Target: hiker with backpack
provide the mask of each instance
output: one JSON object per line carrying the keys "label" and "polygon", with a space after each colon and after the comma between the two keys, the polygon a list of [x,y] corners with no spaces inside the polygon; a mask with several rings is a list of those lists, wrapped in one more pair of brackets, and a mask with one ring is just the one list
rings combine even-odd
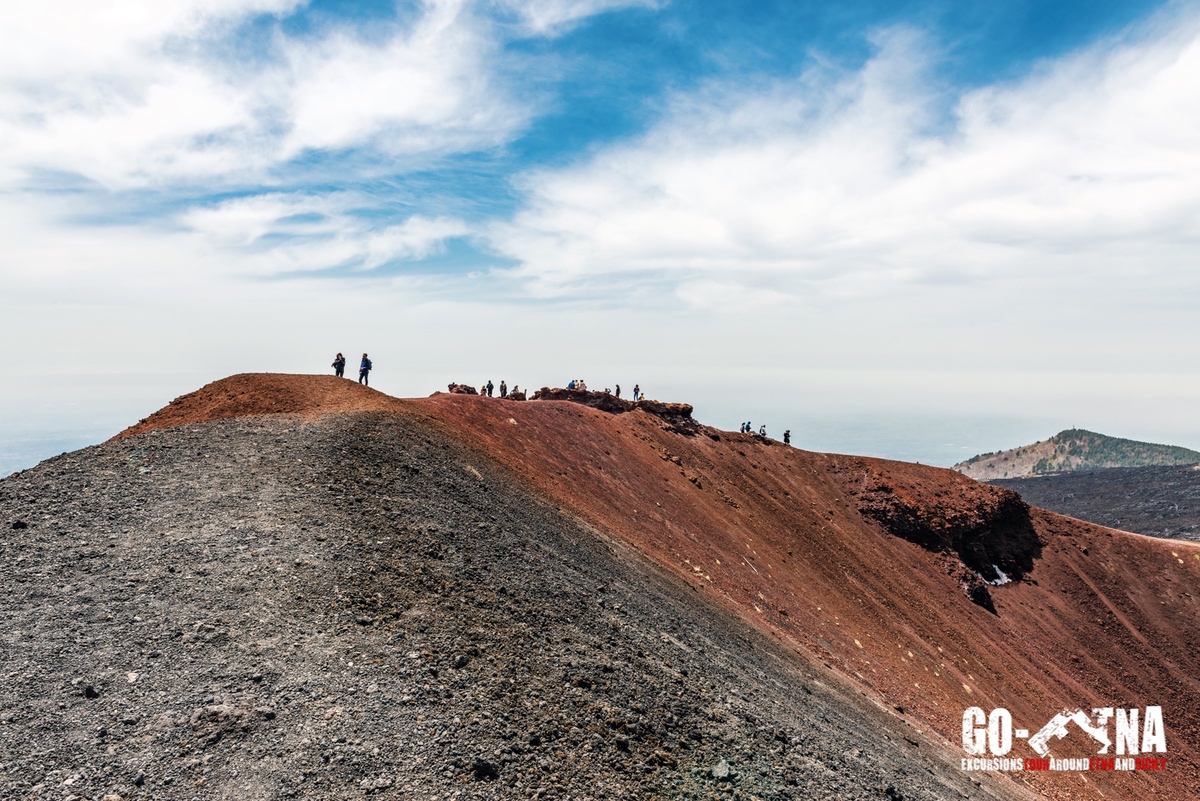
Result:
{"label": "hiker with backpack", "polygon": [[368,357],[367,353],[364,353],[360,364],[359,377],[359,384],[369,385],[369,373],[373,366],[371,361]]}
{"label": "hiker with backpack", "polygon": [[340,378],[344,376],[344,371],[346,360],[342,353],[338,353],[334,361],[331,366],[335,369],[335,376]]}

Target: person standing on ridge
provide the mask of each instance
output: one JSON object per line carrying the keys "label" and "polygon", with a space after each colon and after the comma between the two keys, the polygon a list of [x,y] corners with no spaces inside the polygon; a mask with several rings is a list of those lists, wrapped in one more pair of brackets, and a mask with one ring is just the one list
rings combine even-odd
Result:
{"label": "person standing on ridge", "polygon": [[507,397],[507,386],[505,380],[502,379],[499,386],[499,397],[503,399]]}
{"label": "person standing on ridge", "polygon": [[783,437],[783,441],[785,445],[790,445],[790,430],[785,430]]}
{"label": "person standing on ridge", "polygon": [[636,382],[633,391],[633,401],[635,402],[639,401],[641,396],[640,393],[640,386]]}
{"label": "person standing on ridge", "polygon": [[344,377],[344,372],[346,360],[342,353],[339,352],[331,366],[335,369],[335,376],[340,378]]}
{"label": "person standing on ridge", "polygon": [[620,386],[619,384],[615,384],[615,398],[619,399],[621,391]]}
{"label": "person standing on ridge", "polygon": [[359,384],[369,385],[369,373],[373,366],[371,361],[368,357],[368,353],[364,353],[360,364],[359,377]]}
{"label": "person standing on ridge", "polygon": [[492,397],[493,395],[494,386],[491,380],[489,379],[486,384],[486,393],[488,397]]}

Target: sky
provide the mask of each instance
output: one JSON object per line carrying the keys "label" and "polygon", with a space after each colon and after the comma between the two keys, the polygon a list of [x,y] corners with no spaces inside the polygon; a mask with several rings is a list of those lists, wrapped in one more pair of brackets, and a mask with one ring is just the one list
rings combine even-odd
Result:
{"label": "sky", "polygon": [[1099,0],[1058,2],[721,0],[178,0],[174,2],[18,0],[0,6],[0,328],[10,359],[0,379],[0,474],[105,438],[198,386],[236,372],[326,372],[335,352],[372,354],[374,386],[395,396],[425,396],[451,382],[560,386],[582,376],[592,388],[639,383],[651,398],[694,403],[700,421],[731,430],[747,420],[804,447],[949,465],[973,455],[1042,439],[1071,426],[1200,449],[1200,326],[1200,4]]}

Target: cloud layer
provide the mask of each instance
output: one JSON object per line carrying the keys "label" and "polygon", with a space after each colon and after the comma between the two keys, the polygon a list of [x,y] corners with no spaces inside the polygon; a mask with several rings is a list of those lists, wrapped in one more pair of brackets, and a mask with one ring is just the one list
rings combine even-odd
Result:
{"label": "cloud layer", "polygon": [[1147,269],[1155,282],[1192,285],[1192,255],[1200,229],[1200,65],[1200,40],[1194,17],[1135,40],[1105,42],[1014,83],[955,93],[940,86],[935,47],[911,30],[896,30],[877,37],[878,53],[860,70],[849,73],[818,71],[753,87],[719,82],[671,101],[661,123],[640,139],[611,148],[571,168],[527,175],[528,203],[511,223],[496,227],[497,246],[523,263],[519,271],[541,293],[554,297],[604,285],[613,290],[663,278],[681,286],[688,302],[723,302],[734,284],[770,303],[786,296],[830,298],[888,291],[898,283],[952,283],[1059,272],[1077,279]]}
{"label": "cloud layer", "polygon": [[[200,0],[155,4],[123,0],[101,4],[64,0],[8,6],[0,14],[0,180],[12,187],[34,170],[72,173],[112,190],[183,183],[246,183],[281,180],[278,170],[311,153],[367,148],[380,173],[400,159],[402,169],[428,165],[419,159],[501,145],[525,124],[532,111],[516,84],[497,79],[505,34],[478,4],[462,0],[423,0],[406,16],[368,26],[326,21],[319,30],[288,34],[282,21],[303,10],[300,0]],[[528,35],[552,32],[583,16],[627,2],[509,2]]]}

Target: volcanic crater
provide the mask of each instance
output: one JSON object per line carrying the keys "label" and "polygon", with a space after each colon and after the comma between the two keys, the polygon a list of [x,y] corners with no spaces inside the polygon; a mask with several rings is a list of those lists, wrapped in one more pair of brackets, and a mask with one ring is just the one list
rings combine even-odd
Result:
{"label": "volcanic crater", "polygon": [[[1200,619],[1196,608],[1200,548],[1095,526],[1028,506],[1013,493],[940,469],[883,460],[805,452],[757,436],[703,427],[686,409],[607,408],[605,399],[544,393],[525,402],[450,393],[404,401],[334,377],[252,374],[223,379],[179,399],[106,443],[56,458],[0,482],[0,576],[6,599],[0,654],[0,789],[7,798],[347,798],[1188,798],[1199,782]],[[1080,774],[963,772],[958,765],[963,709],[1003,707],[1034,729],[1065,706],[1143,706],[1162,705],[1168,728],[1168,770]]]}

